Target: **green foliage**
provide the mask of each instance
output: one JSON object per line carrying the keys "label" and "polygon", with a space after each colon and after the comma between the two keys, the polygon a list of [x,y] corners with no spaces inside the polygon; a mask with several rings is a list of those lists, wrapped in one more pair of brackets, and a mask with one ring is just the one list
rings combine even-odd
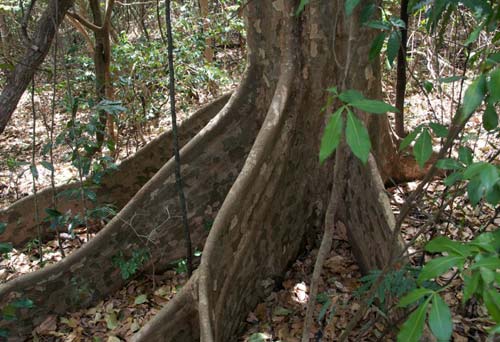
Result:
{"label": "green foliage", "polygon": [[[223,8],[210,13],[208,18],[199,17],[193,6],[186,4],[172,3],[172,9],[176,18],[173,23],[175,65],[176,83],[176,92],[182,103],[187,104],[193,102],[197,103],[204,90],[213,94],[221,87],[232,85],[234,77],[232,73],[236,70],[243,71],[245,65],[240,61],[226,60],[217,55],[218,51],[234,44],[234,35],[244,40],[244,26],[243,21],[237,14],[239,1],[219,1],[220,5],[213,8]],[[161,39],[131,39],[129,34],[124,30],[119,37],[119,41],[113,45],[112,52],[114,61],[113,66],[113,73],[117,76],[113,85],[117,92],[117,97],[123,101],[123,106],[130,110],[126,113],[119,113],[117,118],[122,125],[134,128],[140,125],[144,125],[162,115],[168,102],[168,80],[166,44]],[[207,62],[204,56],[207,38],[214,44],[210,47],[215,51],[215,58],[211,63]],[[206,19],[210,22],[209,27],[204,24]],[[235,65],[237,68],[228,68],[228,65]]]}
{"label": "green foliage", "polygon": [[430,296],[428,299],[413,312],[405,322],[401,328],[397,338],[398,342],[418,342],[422,334],[426,316],[426,311],[430,300]]}
{"label": "green foliage", "polygon": [[344,108],[341,107],[332,115],[327,125],[326,125],[324,133],[322,137],[320,153],[319,158],[321,163],[332,154],[339,145],[343,130],[343,123],[342,112]]}
{"label": "green foliage", "polygon": [[360,2],[360,0],[345,0],[345,12],[346,16],[350,16],[354,10]]}
{"label": "green foliage", "polygon": [[463,114],[462,119],[464,120],[474,112],[484,100],[486,93],[486,78],[484,74],[482,74],[470,84],[465,93],[463,101],[462,114]]}
{"label": "green foliage", "polygon": [[300,2],[295,14],[298,15],[300,15],[304,9],[307,4],[308,4],[310,0],[300,0]]}
{"label": "green foliage", "polygon": [[483,199],[494,206],[500,203],[500,168],[495,164],[484,162],[473,162],[471,150],[463,147],[459,149],[459,160],[451,158],[443,159],[437,162],[438,167],[445,170],[453,170],[454,172],[444,180],[445,185],[450,186],[460,181],[468,181],[467,186],[467,193],[471,204],[476,205]]}
{"label": "green foliage", "polygon": [[463,292],[463,299],[464,303],[473,297],[484,303],[490,315],[496,323],[500,324],[500,295],[498,291],[500,277],[497,276],[497,272],[500,268],[500,230],[483,233],[471,241],[466,243],[451,240],[446,237],[438,237],[429,242],[425,247],[426,251],[433,253],[446,253],[447,255],[433,259],[425,264],[418,277],[419,287],[402,297],[399,302],[399,307],[406,307],[415,303],[419,306],[402,326],[397,341],[418,341],[421,335],[427,312],[430,308],[428,319],[431,330],[438,341],[449,341],[452,333],[452,320],[450,310],[437,291],[427,288],[423,282],[430,279],[439,277],[451,268],[456,267],[458,272],[463,275],[464,283]]}
{"label": "green foliage", "polygon": [[371,146],[369,135],[367,130],[363,123],[356,116],[353,111],[354,108],[368,113],[377,114],[384,114],[390,111],[397,112],[396,108],[382,101],[366,99],[363,94],[358,91],[352,89],[339,93],[336,88],[331,88],[327,90],[332,94],[327,102],[331,105],[337,98],[343,103],[341,107],[336,110],[329,120],[322,137],[319,155],[319,159],[322,164],[337,148],[342,138],[342,134],[345,133],[346,141],[354,155],[360,159],[363,163],[367,162]]}
{"label": "green foliage", "polygon": [[268,335],[267,335],[263,333],[255,333],[251,335],[250,334],[248,341],[249,342],[264,342],[268,341]]}
{"label": "green foliage", "polygon": [[[0,255],[3,255],[12,251],[13,247],[11,243],[7,242],[0,242]],[[4,233],[7,227],[7,224],[2,222],[0,222],[0,235]]]}
{"label": "green foliage", "polygon": [[[398,270],[391,271],[386,274],[377,290],[373,296],[374,297],[368,299],[368,303],[375,303],[383,312],[387,312],[391,299],[398,298],[416,288],[416,270],[407,266],[406,266]],[[354,294],[356,297],[360,297],[364,293],[370,289],[381,274],[381,270],[374,270],[367,275],[361,278],[362,285],[356,290]]]}
{"label": "green foliage", "polygon": [[176,262],[175,271],[178,274],[186,274],[188,270],[187,267],[187,260],[185,259],[181,259]]}
{"label": "green foliage", "polygon": [[347,115],[346,136],[346,140],[348,145],[351,149],[354,155],[360,159],[363,163],[367,162],[371,147],[370,138],[367,130],[364,125],[355,115],[348,107],[347,109]]}
{"label": "green foliage", "polygon": [[[33,301],[28,298],[21,297],[14,300],[9,301],[6,305],[1,308],[0,313],[0,320],[11,321],[15,321],[17,318],[17,310],[23,310],[30,309],[34,307]],[[8,338],[9,334],[9,329],[0,328],[0,337]]]}
{"label": "green foliage", "polygon": [[424,128],[421,133],[416,140],[413,150],[413,154],[419,166],[423,168],[426,162],[428,161],[432,154],[432,140],[428,129]]}
{"label": "green foliage", "polygon": [[133,251],[131,256],[128,259],[124,256],[123,252],[119,252],[118,255],[114,256],[112,259],[113,264],[120,269],[121,273],[123,279],[128,279],[136,273],[147,260],[149,260],[149,252],[145,249],[138,249]]}

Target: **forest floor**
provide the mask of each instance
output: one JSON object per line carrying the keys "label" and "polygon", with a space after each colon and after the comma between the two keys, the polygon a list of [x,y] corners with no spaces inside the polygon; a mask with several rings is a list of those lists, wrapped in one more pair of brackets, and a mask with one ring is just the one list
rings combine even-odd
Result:
{"label": "forest floor", "polygon": [[[52,315],[33,331],[33,341],[103,341],[114,342],[126,340],[160,310],[186,282],[185,266],[181,261],[163,274],[142,274],[131,281],[121,290],[90,308],[60,316]],[[273,341],[296,342],[300,340],[308,298],[308,291],[318,247],[311,246],[297,258],[281,280],[274,280],[274,291],[249,314],[245,323],[246,329],[235,341]],[[334,237],[334,243],[323,269],[311,341],[335,341],[359,308],[360,287],[368,282],[370,277],[362,278],[350,249],[345,232],[337,230]],[[29,167],[32,152],[30,98],[25,96],[18,112],[0,140],[2,159],[17,161],[2,164],[0,170],[0,208],[8,205],[32,192],[33,183]],[[453,239],[468,240],[480,231],[489,230],[500,225],[497,209],[484,205],[473,208],[462,194],[458,194],[447,206],[435,226],[417,239],[417,246],[421,246],[438,232]],[[453,338],[456,342],[485,341],[486,330],[490,325],[484,307],[473,302],[465,306],[461,304],[461,280],[451,271],[438,280],[441,285],[448,284],[443,297],[452,308],[454,327]],[[421,226],[438,211],[445,188],[441,179],[436,179],[426,188],[426,196],[410,214],[403,227],[403,239],[409,242],[419,231]],[[351,341],[395,341],[395,328],[387,324],[385,303],[381,302],[379,307],[372,306],[364,317],[361,324],[352,334]],[[6,258],[0,259],[0,283],[41,268],[37,244],[33,241],[20,250],[15,250]],[[498,150],[499,142],[482,130],[480,120],[472,119],[463,137],[480,158],[486,159]],[[411,113],[407,116],[409,128],[436,116],[428,110],[430,100],[436,107],[443,106],[443,101],[437,98],[429,99],[413,96],[408,98]],[[118,160],[125,158],[170,126],[170,121],[165,116],[156,127],[145,129],[144,140],[131,137],[121,148]],[[64,157],[67,153],[62,147],[55,151],[57,183],[61,184],[76,177],[76,171]],[[405,198],[419,185],[418,181],[387,188],[396,216]],[[88,233],[84,227],[75,231],[76,238],[65,238],[63,245],[67,255],[77,249],[97,232]],[[46,242],[43,246],[44,265],[62,260],[56,240]],[[429,256],[416,249],[409,250],[411,266],[420,266]],[[47,134],[47,128],[40,123],[36,131],[35,147],[38,152]],[[37,188],[42,189],[50,184],[49,170],[40,168]],[[36,97],[37,107],[48,115],[49,95]],[[61,128],[69,114],[56,114],[56,121]],[[180,118],[185,118],[188,114],[182,111]],[[447,118],[440,117],[444,123]]]}

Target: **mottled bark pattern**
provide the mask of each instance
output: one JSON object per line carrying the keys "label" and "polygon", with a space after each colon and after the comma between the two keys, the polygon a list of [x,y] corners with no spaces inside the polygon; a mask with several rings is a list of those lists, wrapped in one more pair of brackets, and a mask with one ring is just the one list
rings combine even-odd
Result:
{"label": "mottled bark pattern", "polygon": [[[248,69],[241,85],[218,115],[182,149],[183,173],[187,187],[188,206],[195,235],[202,237],[200,223],[208,212],[217,213],[204,248],[200,267],[176,297],[134,337],[133,341],[190,341],[217,342],[235,341],[250,310],[271,290],[273,276],[281,275],[300,250],[303,237],[311,227],[311,215],[328,207],[332,183],[333,161],[320,165],[318,159],[320,137],[328,116],[321,110],[327,99],[326,87],[337,86],[340,90],[354,88],[373,98],[380,94],[379,65],[368,62],[368,52],[374,32],[358,24],[358,12],[348,19],[343,16],[344,0],[311,2],[300,16],[294,16],[299,1],[248,1],[245,7],[248,33]],[[86,246],[54,267],[19,279],[0,288],[0,300],[3,304],[15,293],[32,298],[37,306],[31,313],[23,313],[17,331],[27,331],[52,310],[59,312],[76,307],[67,293],[76,291],[69,280],[77,277],[77,283],[90,289],[90,294],[76,304],[84,305],[123,285],[110,261],[114,253],[143,246],[150,248],[155,263],[160,267],[179,255],[181,228],[179,220],[166,220],[166,207],[176,208],[172,176],[173,164],[171,159],[132,199],[114,220]],[[358,259],[364,270],[386,264],[386,255],[379,252],[389,249],[387,238],[395,221],[387,206],[381,179],[373,158],[367,166],[360,164],[348,149],[341,147],[335,167],[341,183],[335,217],[345,224]],[[357,113],[369,127],[379,168],[383,169],[392,156],[382,153],[394,151],[393,145],[381,146],[389,136],[386,116],[374,118]]]}
{"label": "mottled bark pattern", "polygon": [[[318,162],[319,139],[326,118],[320,110],[326,102],[326,88],[336,85],[339,89],[356,88],[372,99],[380,96],[380,78],[378,65],[369,63],[367,57],[373,32],[358,27],[356,16],[345,21],[338,9],[343,7],[343,1],[332,2],[322,1],[310,3],[300,18],[292,16],[297,4],[279,0],[266,2],[251,2],[247,5],[249,54],[251,62],[266,66],[279,65],[278,75],[270,74],[265,68],[261,76],[270,86],[268,91],[274,94],[271,104],[267,107],[261,129],[243,168],[220,210],[203,251],[202,264],[186,289],[179,294],[179,301],[196,304],[198,315],[188,319],[178,314],[170,304],[135,336],[134,341],[234,341],[247,314],[270,289],[269,279],[282,273],[288,264],[297,254],[304,234],[310,228],[308,219],[316,208],[326,208],[331,184],[331,162],[321,168]],[[362,165],[348,149],[341,149],[336,167],[343,171],[342,188],[336,189],[342,203],[336,210],[336,218],[346,224],[359,260],[364,269],[379,267],[387,261],[383,252],[376,258],[372,252],[377,248],[388,251],[387,243],[394,221],[391,211],[382,211],[388,203],[377,168],[372,158],[369,166]],[[381,168],[391,156],[381,152],[394,152],[394,145],[378,146],[390,139],[386,117],[371,118],[358,112],[370,129]],[[370,229],[370,234],[360,234],[364,229]]]}

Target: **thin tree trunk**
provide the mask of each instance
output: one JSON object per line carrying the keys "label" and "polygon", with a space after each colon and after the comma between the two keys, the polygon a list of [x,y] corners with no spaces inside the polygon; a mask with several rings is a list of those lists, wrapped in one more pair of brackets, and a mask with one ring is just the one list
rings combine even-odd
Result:
{"label": "thin tree trunk", "polygon": [[396,108],[400,111],[395,116],[395,131],[399,138],[404,138],[406,135],[404,121],[404,108],[406,84],[406,68],[407,64],[406,60],[407,54],[407,35],[409,19],[408,12],[408,0],[401,0],[401,7],[400,18],[405,24],[405,28],[400,28],[401,36],[401,45],[398,53],[397,68],[396,100]]}
{"label": "thin tree trunk", "polygon": [[37,70],[45,58],[49,50],[56,31],[64,18],[67,11],[73,4],[74,0],[51,0],[39,20],[35,31],[32,35],[31,45],[27,48],[21,60],[22,62],[16,64],[15,69],[10,73],[5,86],[0,96],[0,134],[3,132],[22,95],[26,89]]}
{"label": "thin tree trunk", "polygon": [[[202,29],[204,34],[207,35],[210,27],[210,24],[208,16],[209,14],[209,4],[208,0],[199,0],[200,15],[203,21],[203,25]],[[205,45],[204,56],[207,63],[211,63],[214,58],[213,44],[213,40],[208,35],[205,41]]]}
{"label": "thin tree trunk", "polygon": [[[94,62],[96,82],[96,94],[98,101],[106,99],[113,99],[113,92],[110,67],[111,65],[110,25],[109,21],[104,18],[100,6],[100,0],[89,0],[90,7],[94,21],[94,25],[99,27],[99,30],[94,30],[95,47],[94,52]],[[99,114],[102,131],[106,129],[111,140],[116,141],[113,119],[110,115],[102,110]],[[96,136],[99,150],[104,142],[104,132],[98,130]]]}
{"label": "thin tree trunk", "polygon": [[7,25],[5,17],[5,14],[0,13],[0,43],[2,46],[2,51],[4,58],[7,63],[12,63],[12,55],[11,48],[12,50],[11,36],[10,31]]}

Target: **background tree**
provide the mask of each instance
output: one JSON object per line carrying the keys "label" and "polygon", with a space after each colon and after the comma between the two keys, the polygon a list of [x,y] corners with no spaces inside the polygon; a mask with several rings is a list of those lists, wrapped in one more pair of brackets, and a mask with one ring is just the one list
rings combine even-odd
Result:
{"label": "background tree", "polygon": [[40,19],[38,20],[37,27],[25,52],[22,58],[23,63],[17,63],[14,70],[10,72],[6,83],[0,95],[0,134],[3,132],[22,95],[30,82],[37,69],[44,60],[49,50],[55,34],[67,11],[73,4],[73,0],[51,0]]}

